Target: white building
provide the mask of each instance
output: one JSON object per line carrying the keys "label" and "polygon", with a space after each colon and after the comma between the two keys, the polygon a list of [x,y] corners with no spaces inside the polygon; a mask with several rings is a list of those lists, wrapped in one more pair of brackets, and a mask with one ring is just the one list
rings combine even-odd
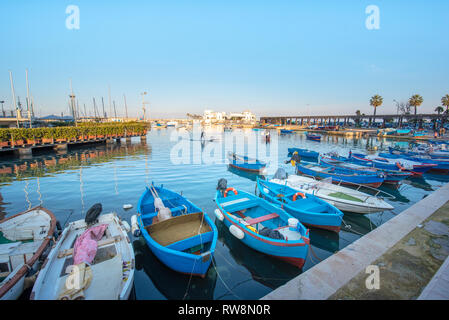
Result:
{"label": "white building", "polygon": [[254,124],[256,121],[256,115],[251,112],[247,110],[240,113],[231,113],[227,114],[224,112],[215,112],[211,110],[205,110],[204,112],[203,119],[204,123],[208,124],[224,122],[226,120],[235,121],[241,123],[250,124]]}

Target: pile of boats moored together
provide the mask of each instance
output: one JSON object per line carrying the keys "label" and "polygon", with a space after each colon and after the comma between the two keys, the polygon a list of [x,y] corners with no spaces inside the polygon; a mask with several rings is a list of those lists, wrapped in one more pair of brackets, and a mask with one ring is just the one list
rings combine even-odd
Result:
{"label": "pile of boats moored together", "polygon": [[[393,196],[376,188],[383,184],[397,186],[405,179],[432,171],[449,172],[449,152],[444,149],[404,151],[393,149],[375,156],[349,152],[347,157],[335,154],[320,154],[314,151],[296,148],[290,148],[289,153],[292,158],[286,162],[295,166],[297,174],[289,175],[281,167],[269,180],[257,177],[255,194],[235,189],[224,179],[219,179],[214,199],[217,207],[214,212],[215,222],[199,207],[180,194],[153,183],[147,187],[138,202],[137,214],[131,217],[131,224],[123,220],[115,213],[101,214],[101,204],[96,204],[89,209],[84,219],[72,222],[62,228],[52,212],[42,207],[37,207],[0,221],[0,299],[16,299],[28,288],[32,287],[30,299],[42,300],[128,299],[133,286],[135,267],[135,256],[128,233],[142,237],[156,257],[172,270],[192,276],[204,277],[212,264],[215,268],[213,258],[218,237],[217,224],[222,223],[234,237],[255,250],[302,268],[307,258],[310,245],[309,227],[340,233],[345,211],[364,215],[394,209],[385,199]],[[238,170],[259,172],[267,166],[265,162],[230,153],[228,157],[229,165]]]}

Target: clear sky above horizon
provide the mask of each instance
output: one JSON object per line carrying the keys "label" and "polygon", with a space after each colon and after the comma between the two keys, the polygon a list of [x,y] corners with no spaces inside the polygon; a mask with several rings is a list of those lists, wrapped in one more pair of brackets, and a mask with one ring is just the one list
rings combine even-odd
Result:
{"label": "clear sky above horizon", "polygon": [[[16,92],[24,103],[26,95],[25,68],[29,69],[30,86],[39,115],[68,113],[69,78],[80,105],[92,110],[94,96],[100,109],[102,96],[108,112],[108,85],[120,116],[124,114],[123,93],[126,97],[130,116],[142,116],[140,92],[146,91],[151,117],[185,117],[186,113],[202,113],[206,109],[229,112],[248,109],[260,115],[354,114],[357,109],[367,114],[374,112],[368,102],[373,94],[384,96],[384,104],[378,110],[379,114],[397,112],[393,100],[405,101],[413,94],[421,94],[425,100],[419,112],[434,112],[444,94],[449,94],[449,0],[421,1],[390,0],[292,1],[201,1],[165,1],[135,0],[123,1],[1,0],[0,8],[0,100],[5,100],[5,109],[10,109],[12,102],[8,70],[12,70]],[[368,5],[377,5],[380,10],[380,30],[368,30],[364,24],[368,16],[364,11]],[[80,30],[66,29],[66,6],[74,4],[80,8]]]}

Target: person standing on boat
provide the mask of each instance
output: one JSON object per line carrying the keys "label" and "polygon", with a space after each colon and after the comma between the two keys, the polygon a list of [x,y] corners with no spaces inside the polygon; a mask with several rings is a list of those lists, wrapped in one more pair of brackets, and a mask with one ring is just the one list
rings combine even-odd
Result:
{"label": "person standing on boat", "polygon": [[290,160],[285,161],[286,164],[291,163],[295,168],[296,164],[296,163],[300,163],[301,162],[301,158],[298,153],[299,152],[295,151],[292,156]]}

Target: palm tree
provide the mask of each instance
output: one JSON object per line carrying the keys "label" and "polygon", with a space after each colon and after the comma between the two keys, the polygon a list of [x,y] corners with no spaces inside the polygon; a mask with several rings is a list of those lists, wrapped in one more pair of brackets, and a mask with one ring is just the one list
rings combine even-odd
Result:
{"label": "palm tree", "polygon": [[[417,114],[417,107],[421,105],[423,101],[423,99],[421,95],[415,94],[409,100],[409,104],[414,107],[415,113],[414,111],[415,117]],[[418,119],[416,117],[415,119],[415,123],[418,123]]]}
{"label": "palm tree", "polygon": [[374,116],[376,116],[376,113],[377,107],[381,106],[383,102],[383,98],[381,96],[376,94],[372,97],[371,97],[370,101],[370,105],[374,107]]}
{"label": "palm tree", "polygon": [[436,107],[434,111],[438,113],[439,116],[444,110],[445,109],[441,106],[437,106],[439,107]]}
{"label": "palm tree", "polygon": [[415,116],[417,113],[417,107],[418,107],[423,103],[423,99],[421,95],[415,94],[409,100],[409,104],[415,108]]}
{"label": "palm tree", "polygon": [[446,94],[446,95],[442,97],[441,101],[443,106],[447,107],[446,108],[446,113],[449,114],[449,94]]}

